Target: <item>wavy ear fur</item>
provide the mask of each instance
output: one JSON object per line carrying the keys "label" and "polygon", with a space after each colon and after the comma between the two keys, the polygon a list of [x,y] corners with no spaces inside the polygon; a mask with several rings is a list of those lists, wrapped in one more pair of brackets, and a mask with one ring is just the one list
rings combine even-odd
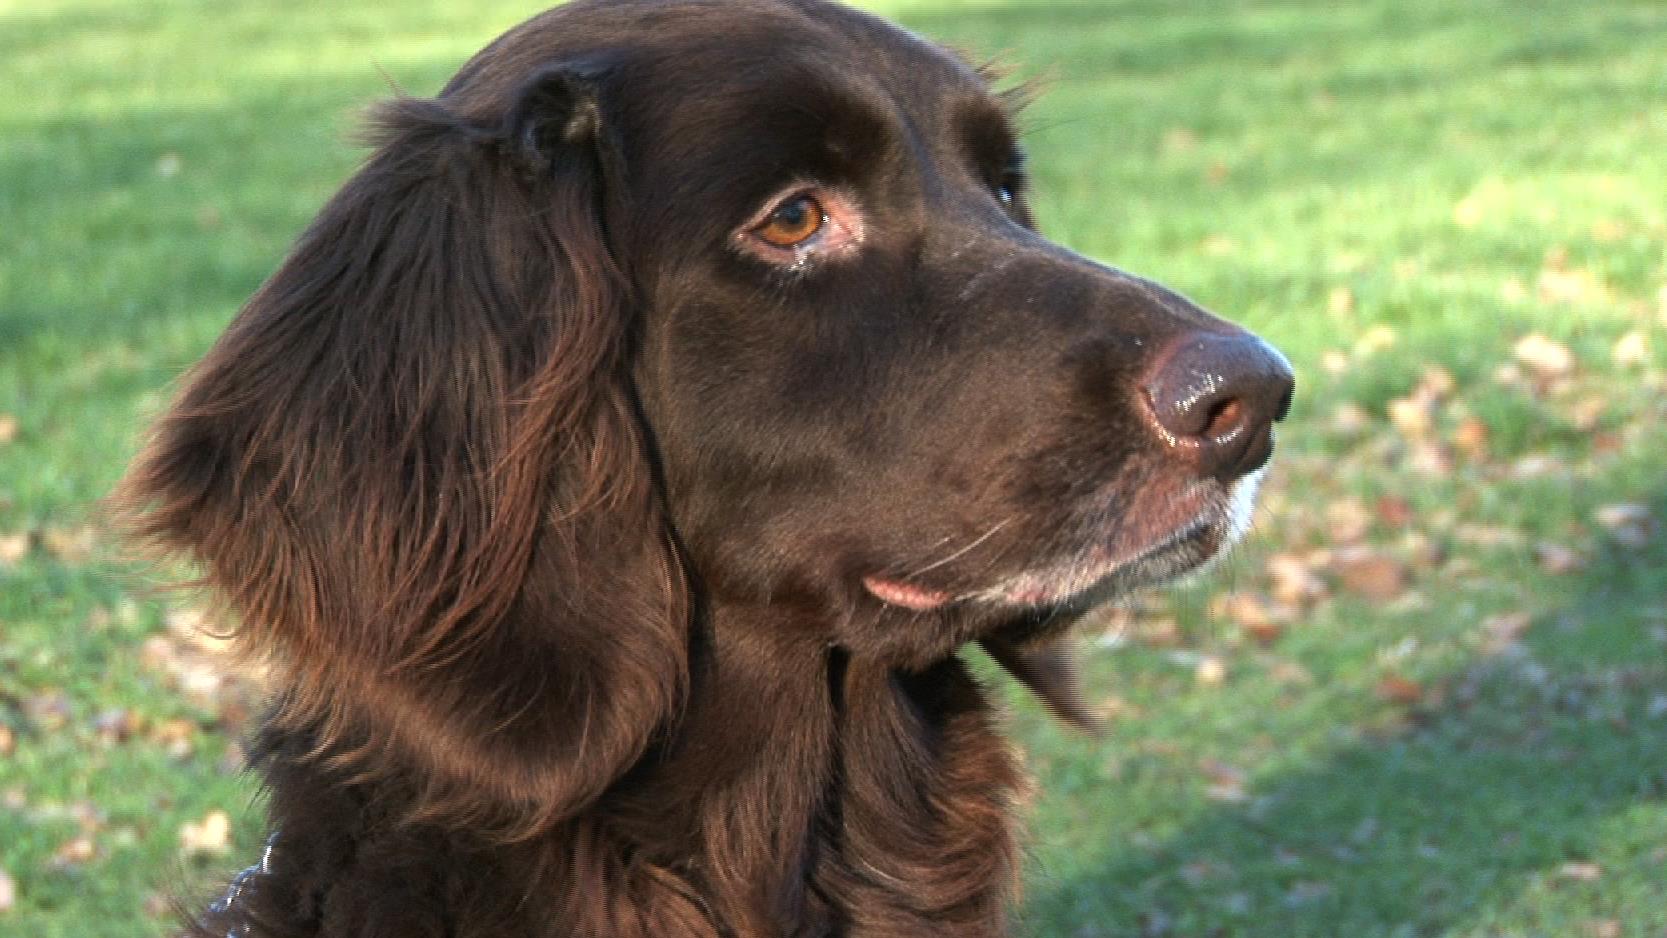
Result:
{"label": "wavy ear fur", "polygon": [[600,218],[607,134],[591,80],[576,70],[553,68],[523,87],[496,118],[462,117],[440,100],[396,99],[374,116],[374,155],[318,216],[279,271],[260,289],[193,373],[118,491],[142,535],[194,559],[235,612],[245,648],[275,658],[288,683],[278,701],[276,727],[314,736],[319,757],[344,772],[400,772],[415,815],[524,837],[581,809],[642,754],[656,728],[678,709],[686,674],[686,589],[661,515],[624,361],[630,330],[627,280],[608,251]]}

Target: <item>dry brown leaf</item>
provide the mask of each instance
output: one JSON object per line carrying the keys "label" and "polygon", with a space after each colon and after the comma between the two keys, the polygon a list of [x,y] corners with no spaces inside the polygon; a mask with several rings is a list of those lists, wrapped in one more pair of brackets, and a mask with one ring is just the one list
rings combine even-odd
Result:
{"label": "dry brown leaf", "polygon": [[1583,928],[1587,938],[1622,938],[1623,928],[1621,922],[1614,920],[1593,920],[1586,923]]}
{"label": "dry brown leaf", "polygon": [[1617,503],[1600,507],[1595,514],[1595,521],[1605,529],[1618,544],[1631,549],[1640,549],[1648,545],[1654,533],[1656,522],[1647,505],[1632,503]]}
{"label": "dry brown leaf", "polygon": [[1225,616],[1239,626],[1244,633],[1255,641],[1265,645],[1276,641],[1282,636],[1289,617],[1289,610],[1275,610],[1261,596],[1251,593],[1233,593],[1222,598],[1222,611]]}
{"label": "dry brown leaf", "polygon": [[19,430],[19,420],[12,414],[0,414],[0,445],[12,444],[17,438]]}
{"label": "dry brown leaf", "polygon": [[214,809],[207,814],[199,821],[187,822],[180,828],[180,843],[182,852],[189,856],[204,855],[222,855],[229,852],[231,844],[230,840],[231,826],[229,815],[224,810]]}
{"label": "dry brown leaf", "polygon": [[1266,568],[1274,598],[1279,602],[1289,606],[1300,606],[1323,597],[1329,591],[1325,582],[1316,571],[1309,558],[1289,553],[1280,553],[1267,558]]}
{"label": "dry brown leaf", "polygon": [[1622,336],[1615,344],[1611,352],[1612,360],[1616,366],[1624,368],[1646,366],[1650,361],[1649,338],[1640,330],[1633,330]]}
{"label": "dry brown leaf", "polygon": [[1532,625],[1532,617],[1528,612],[1518,611],[1491,616],[1482,622],[1482,648],[1486,653],[1496,654],[1518,643]]}
{"label": "dry brown leaf", "polygon": [[1513,352],[1517,361],[1544,380],[1566,377],[1574,371],[1575,361],[1573,354],[1566,346],[1538,333],[1523,337],[1514,345]]}
{"label": "dry brown leaf", "polygon": [[1327,505],[1325,513],[1329,538],[1334,543],[1342,545],[1352,544],[1364,540],[1371,528],[1372,515],[1363,502],[1354,498],[1342,498]]}
{"label": "dry brown leaf", "polygon": [[1344,589],[1371,600],[1386,601],[1400,597],[1408,589],[1410,577],[1406,566],[1398,560],[1374,549],[1366,547],[1355,547],[1335,552],[1331,565]]}
{"label": "dry brown leaf", "polygon": [[1174,127],[1165,132],[1162,139],[1162,149],[1169,153],[1186,153],[1196,149],[1199,141],[1195,132],[1185,127]]}
{"label": "dry brown leaf", "polygon": [[1453,212],[1453,222],[1461,228],[1474,228],[1480,223],[1483,217],[1481,201],[1477,195],[1473,194],[1460,199],[1455,205]]}
{"label": "dry brown leaf", "polygon": [[1367,329],[1356,342],[1354,352],[1355,358],[1367,358],[1392,347],[1397,343],[1398,337],[1394,330],[1385,325],[1379,324]]}
{"label": "dry brown leaf", "polygon": [[1422,474],[1434,476],[1444,476],[1450,474],[1453,468],[1452,456],[1444,445],[1430,440],[1420,440],[1412,443],[1408,449],[1405,462],[1408,469]]}
{"label": "dry brown leaf", "polygon": [[1609,406],[1609,402],[1601,396],[1591,395],[1582,398],[1571,405],[1568,410],[1568,418],[1575,428],[1586,433],[1594,431],[1602,420]]}
{"label": "dry brown leaf", "polygon": [[1603,869],[1598,864],[1590,862],[1569,862],[1563,864],[1559,869],[1558,875],[1564,879],[1581,882],[1595,882],[1603,876]]}
{"label": "dry brown leaf", "polygon": [[1378,498],[1374,507],[1374,512],[1379,522],[1390,528],[1402,528],[1410,524],[1414,516],[1413,509],[1409,501],[1402,497],[1394,495],[1383,495]]}
{"label": "dry brown leaf", "polygon": [[35,543],[35,535],[33,531],[26,530],[7,534],[0,534],[0,564],[11,565],[21,562],[31,551]]}
{"label": "dry brown leaf", "polygon": [[62,844],[54,852],[51,863],[54,868],[70,868],[85,865],[97,857],[97,848],[91,837],[82,834]]}
{"label": "dry brown leaf", "polygon": [[15,750],[16,742],[15,735],[11,728],[3,724],[0,724],[0,757],[7,757],[13,754]]}
{"label": "dry brown leaf", "polygon": [[1585,564],[1583,556],[1576,550],[1567,546],[1550,542],[1541,542],[1536,547],[1535,551],[1538,564],[1541,570],[1552,575],[1564,575],[1580,570]]}
{"label": "dry brown leaf", "polygon": [[1237,249],[1237,244],[1232,238],[1221,234],[1212,234],[1204,238],[1200,243],[1200,249],[1207,255],[1220,257],[1233,254]]}
{"label": "dry brown leaf", "polygon": [[1140,620],[1133,629],[1136,638],[1143,644],[1149,647],[1177,647],[1183,643],[1184,637],[1178,622],[1174,618],[1160,617],[1160,618]]}
{"label": "dry brown leaf", "polygon": [[113,708],[100,713],[93,721],[93,730],[100,740],[107,744],[117,744],[125,742],[134,737],[142,729],[143,721],[139,715],[125,708]]}
{"label": "dry brown leaf", "polygon": [[1387,404],[1387,414],[1392,425],[1404,436],[1410,439],[1421,439],[1428,435],[1433,425],[1433,402],[1421,396],[1409,396],[1392,400]]}
{"label": "dry brown leaf", "polygon": [[1414,706],[1423,702],[1426,694],[1425,688],[1418,682],[1395,673],[1390,673],[1383,677],[1376,686],[1376,692],[1379,697],[1393,703],[1405,706]]}
{"label": "dry brown leaf", "polygon": [[1249,800],[1246,773],[1241,769],[1213,759],[1200,760],[1199,768],[1208,780],[1206,791],[1206,797],[1214,801],[1229,803],[1243,803]]}
{"label": "dry brown leaf", "polygon": [[1331,421],[1333,432],[1343,436],[1355,436],[1368,430],[1373,422],[1366,410],[1354,402],[1345,402],[1336,406],[1333,411]]}
{"label": "dry brown leaf", "polygon": [[1209,687],[1218,687],[1225,682],[1227,675],[1227,666],[1221,658],[1216,656],[1206,655],[1199,658],[1195,668],[1195,680],[1200,686]]}
{"label": "dry brown leaf", "polygon": [[81,525],[71,528],[47,527],[40,533],[40,541],[43,548],[54,557],[63,562],[73,564],[83,563],[90,557],[97,543],[97,531],[92,525]]}
{"label": "dry brown leaf", "polygon": [[1586,268],[1568,269],[1547,268],[1541,271],[1536,282],[1536,293],[1541,302],[1549,304],[1575,304],[1607,301],[1612,298],[1612,292],[1594,272]]}
{"label": "dry brown leaf", "polygon": [[1468,458],[1475,462],[1485,461],[1489,454],[1489,429],[1481,419],[1472,416],[1461,419],[1454,430],[1451,441],[1453,446]]}

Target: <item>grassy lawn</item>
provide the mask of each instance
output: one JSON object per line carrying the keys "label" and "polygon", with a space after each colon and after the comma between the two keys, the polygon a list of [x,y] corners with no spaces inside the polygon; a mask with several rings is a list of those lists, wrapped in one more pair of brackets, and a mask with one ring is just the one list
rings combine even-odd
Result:
{"label": "grassy lawn", "polygon": [[[1658,1],[1232,0],[1204,5],[1137,0],[897,0],[868,4],[934,37],[1048,78],[1050,91],[1028,114],[1043,227],[1083,252],[1162,279],[1279,343],[1298,367],[1300,393],[1250,545],[1202,582],[1110,614],[1082,639],[1105,738],[1073,737],[1013,693],[1012,722],[1038,778],[1021,934],[1040,936],[1667,937],[1667,53],[1667,7]],[[359,157],[347,139],[357,109],[395,84],[430,94],[468,54],[536,8],[503,0],[349,4],[302,0],[0,0],[0,494],[0,936],[85,938],[163,934],[170,897],[248,863],[260,844],[256,789],[236,771],[252,698],[246,683],[220,681],[188,600],[152,593],[93,514],[180,371],[203,350]]]}

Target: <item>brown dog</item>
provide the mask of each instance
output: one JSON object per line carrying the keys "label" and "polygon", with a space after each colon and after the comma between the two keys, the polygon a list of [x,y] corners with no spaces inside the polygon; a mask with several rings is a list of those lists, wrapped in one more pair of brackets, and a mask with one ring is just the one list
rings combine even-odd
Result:
{"label": "brown dog", "polygon": [[1034,233],[1010,111],[977,69],[911,34],[823,0],[581,0],[528,21],[480,52],[434,100],[398,99],[378,114],[375,150],[197,368],[124,484],[147,535],[198,560],[239,619],[244,646],[275,661],[282,685],[256,746],[275,833],[267,854],[193,925],[199,936],[375,938],[689,938],[1000,936],[1015,868],[1008,809],[1019,775],[957,650],[978,641],[1067,716],[1079,713],[1049,639],[1097,601],[1198,568],[1241,532],[1293,380],[1278,352],[1159,285],[1085,260]]}

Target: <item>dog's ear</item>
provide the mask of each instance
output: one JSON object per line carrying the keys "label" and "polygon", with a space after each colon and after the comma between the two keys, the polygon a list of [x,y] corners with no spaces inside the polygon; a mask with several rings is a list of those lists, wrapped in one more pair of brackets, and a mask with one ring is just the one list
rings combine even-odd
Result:
{"label": "dog's ear", "polygon": [[334,198],[193,373],[117,492],[143,536],[195,560],[235,615],[244,647],[274,658],[286,682],[275,725],[316,737],[318,752],[346,773],[399,772],[407,777],[415,812],[523,836],[578,811],[643,753],[653,732],[678,709],[686,675],[687,591],[659,505],[625,362],[632,310],[626,274],[609,251],[601,216],[609,149],[595,66],[547,69],[487,109],[475,100],[464,117],[451,98],[395,100],[376,114],[373,156]]}
{"label": "dog's ear", "polygon": [[1016,679],[1032,691],[1055,716],[1072,727],[1092,735],[1100,735],[1101,721],[1091,711],[1082,697],[1080,669],[1068,637],[1050,637],[1021,644],[1000,636],[982,639],[980,644],[989,655]]}

